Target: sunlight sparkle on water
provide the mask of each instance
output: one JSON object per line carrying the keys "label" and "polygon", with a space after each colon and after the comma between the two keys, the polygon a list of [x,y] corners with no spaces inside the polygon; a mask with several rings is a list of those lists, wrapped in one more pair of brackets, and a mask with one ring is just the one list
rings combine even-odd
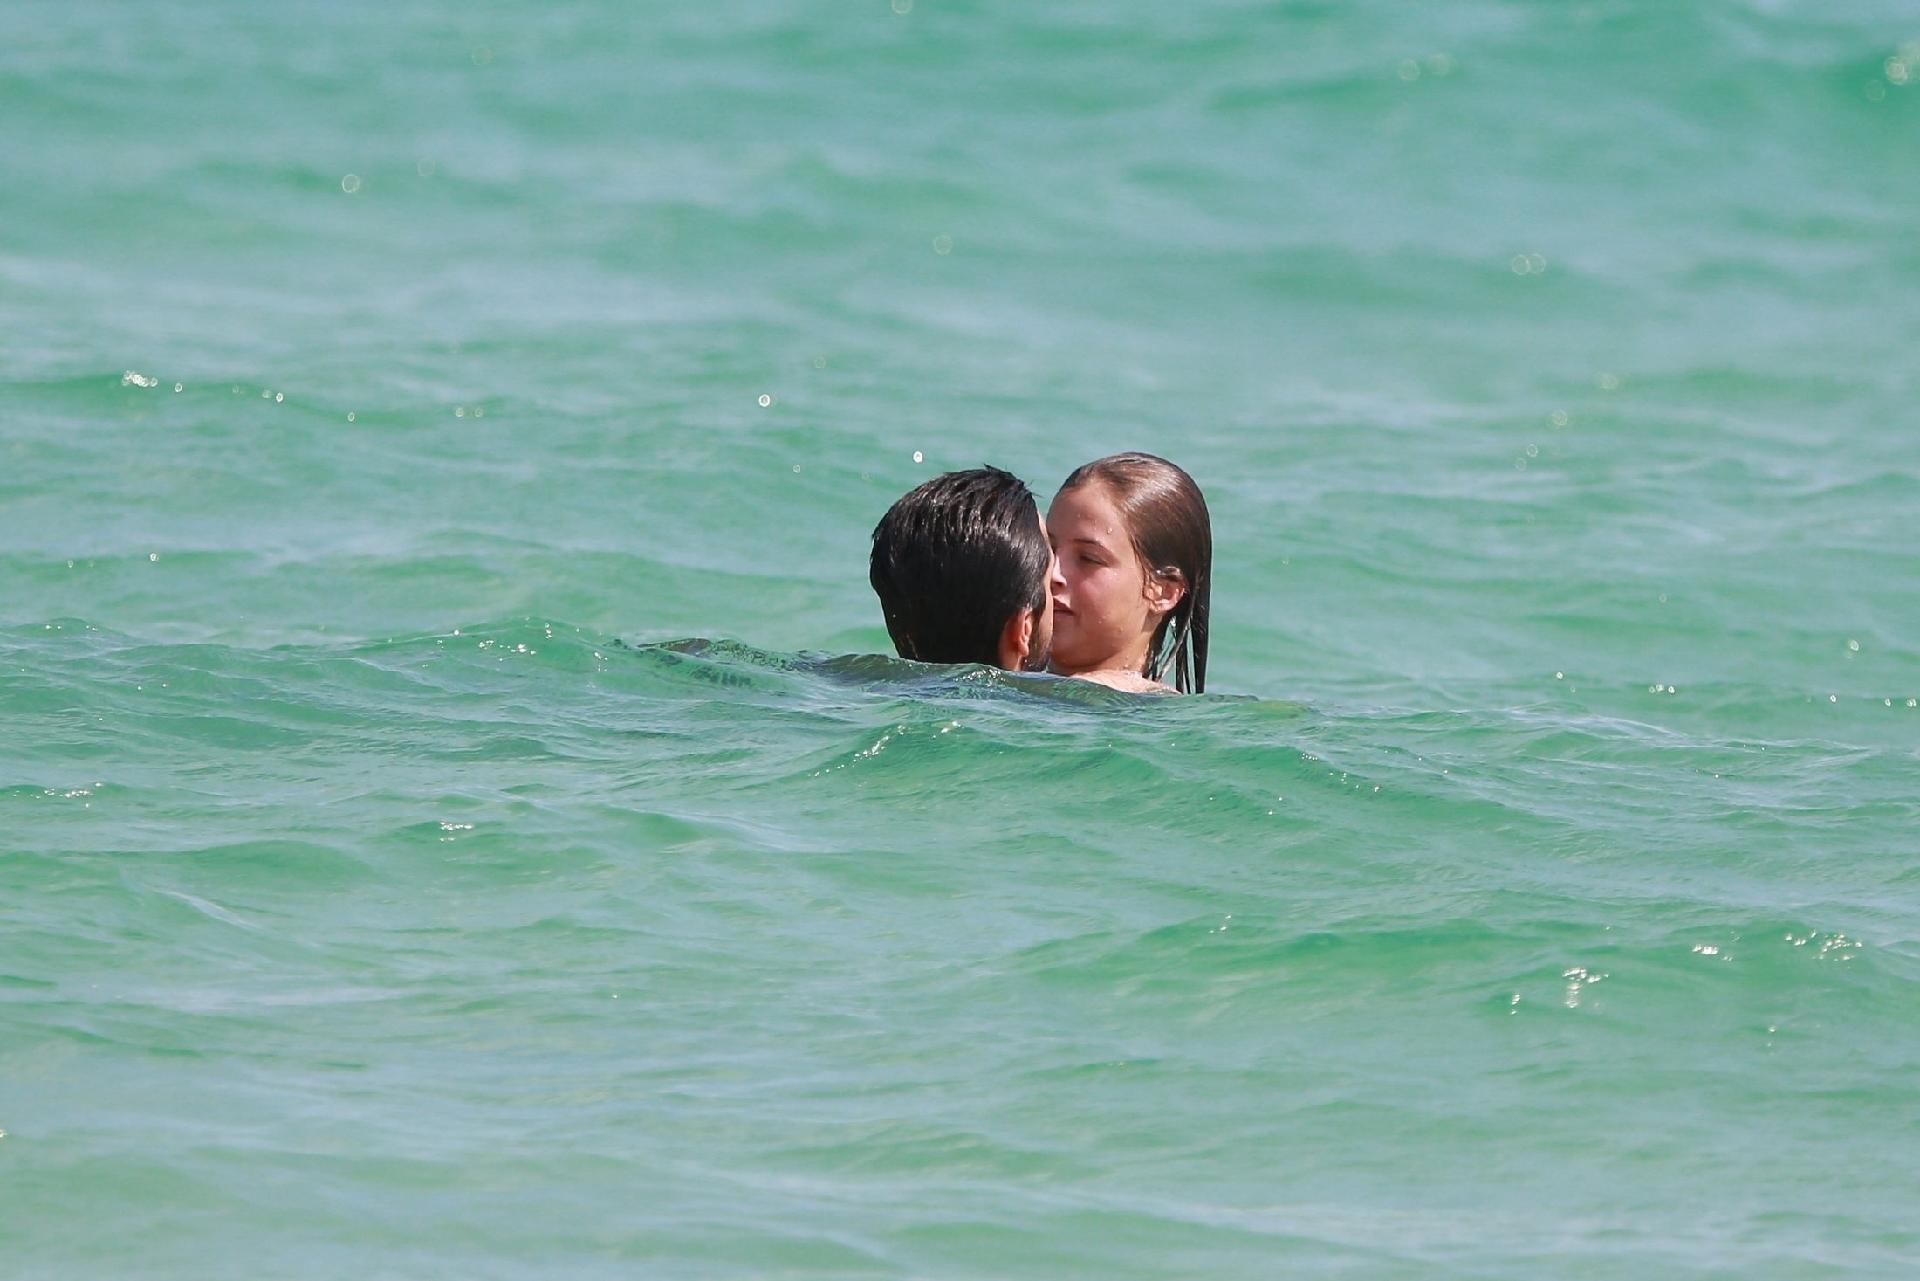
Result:
{"label": "sunlight sparkle on water", "polygon": [[1565,970],[1562,976],[1567,982],[1564,1000],[1567,1009],[1579,1008],[1583,989],[1603,981],[1608,977],[1607,973],[1590,971],[1584,967],[1576,966]]}

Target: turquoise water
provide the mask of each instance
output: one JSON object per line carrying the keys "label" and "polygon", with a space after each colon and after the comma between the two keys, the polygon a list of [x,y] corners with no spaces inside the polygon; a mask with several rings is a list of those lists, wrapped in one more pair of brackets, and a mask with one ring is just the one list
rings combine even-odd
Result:
{"label": "turquoise water", "polygon": [[[1905,3],[1069,4],[863,2],[844,5],[20,4],[0,61],[0,727],[0,1247],[18,1277],[1899,1277],[1920,1271],[1920,455],[1919,16]],[[995,461],[1049,492],[1075,463],[1123,447],[1170,455],[1206,488],[1216,523],[1214,697],[1143,701],[1070,683],[895,663],[864,576],[867,532],[891,499],[933,471]]]}

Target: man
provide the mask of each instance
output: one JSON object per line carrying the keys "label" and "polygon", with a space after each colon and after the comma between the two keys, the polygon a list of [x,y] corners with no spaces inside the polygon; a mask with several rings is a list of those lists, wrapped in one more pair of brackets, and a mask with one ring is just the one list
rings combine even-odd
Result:
{"label": "man", "polygon": [[879,598],[889,633],[900,656],[929,663],[976,663],[1029,673],[1046,670],[1053,629],[1051,587],[1058,568],[1034,496],[1026,485],[1007,471],[987,467],[943,474],[925,482],[898,500],[874,529],[869,579]]}

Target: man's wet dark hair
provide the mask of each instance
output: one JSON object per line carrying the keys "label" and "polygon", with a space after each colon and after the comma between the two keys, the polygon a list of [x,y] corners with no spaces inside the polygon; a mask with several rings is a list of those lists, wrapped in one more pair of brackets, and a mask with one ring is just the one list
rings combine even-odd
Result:
{"label": "man's wet dark hair", "polygon": [[949,472],[923,483],[895,502],[873,531],[869,579],[880,601],[889,634],[900,656],[924,662],[996,664],[1004,625],[1019,609],[1045,609],[1051,556],[1034,495],[1019,478],[995,467]]}

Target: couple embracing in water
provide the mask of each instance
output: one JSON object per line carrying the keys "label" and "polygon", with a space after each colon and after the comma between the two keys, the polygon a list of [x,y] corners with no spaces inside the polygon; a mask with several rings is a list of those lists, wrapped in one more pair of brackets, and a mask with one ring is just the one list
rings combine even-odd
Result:
{"label": "couple embracing in water", "polygon": [[901,657],[931,663],[977,663],[1016,671],[1057,673],[1138,692],[1203,693],[1207,655],[1211,549],[1210,517],[1202,494],[1186,471],[1154,455],[1123,452],[1082,465],[1064,481],[1043,521],[1030,488],[1008,472],[990,467],[946,473],[920,485],[897,501],[874,529],[870,573],[892,641]]}

